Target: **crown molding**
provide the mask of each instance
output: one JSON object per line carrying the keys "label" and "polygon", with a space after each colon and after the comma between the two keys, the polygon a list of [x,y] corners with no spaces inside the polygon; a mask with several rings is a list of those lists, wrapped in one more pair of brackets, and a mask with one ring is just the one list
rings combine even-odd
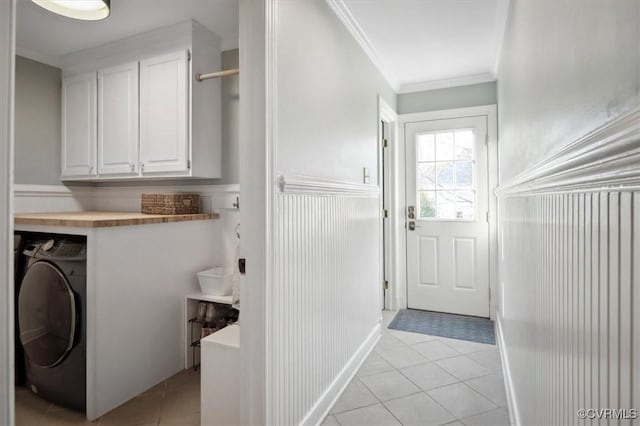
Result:
{"label": "crown molding", "polygon": [[383,66],[377,51],[343,0],[325,0],[332,10],[348,30],[356,41],[361,47],[365,53],[395,92],[398,92],[400,85],[396,80],[392,78],[388,72]]}
{"label": "crown molding", "polygon": [[390,86],[399,94],[441,89],[496,81],[509,11],[510,0],[499,0],[496,12],[496,21],[499,25],[495,35],[496,55],[489,72],[459,77],[411,83],[402,83],[395,79],[385,68],[378,52],[343,0],[326,0],[331,9],[345,26]]}
{"label": "crown molding", "polygon": [[402,94],[426,91],[455,87],[477,84],[496,81],[496,79],[494,75],[490,73],[484,73],[482,74],[478,74],[453,78],[448,79],[434,80],[416,83],[404,84],[399,87],[398,93]]}
{"label": "crown molding", "polygon": [[42,63],[56,68],[60,68],[62,67],[60,58],[58,57],[46,54],[29,49],[24,48],[16,45],[16,55]]}

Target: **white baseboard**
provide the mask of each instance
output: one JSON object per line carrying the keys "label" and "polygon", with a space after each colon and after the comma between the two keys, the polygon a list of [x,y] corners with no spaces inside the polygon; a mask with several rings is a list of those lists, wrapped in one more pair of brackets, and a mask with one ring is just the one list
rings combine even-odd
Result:
{"label": "white baseboard", "polygon": [[320,425],[331,409],[355,375],[372,350],[373,350],[381,336],[381,325],[377,324],[363,343],[342,370],[341,372],[309,412],[301,424],[306,425]]}
{"label": "white baseboard", "polygon": [[511,371],[506,351],[504,337],[502,330],[501,319],[499,313],[496,316],[496,327],[497,341],[503,368],[503,375],[504,379],[511,425],[515,426],[519,426],[522,424],[520,418],[517,401],[515,397],[515,390],[511,374]]}

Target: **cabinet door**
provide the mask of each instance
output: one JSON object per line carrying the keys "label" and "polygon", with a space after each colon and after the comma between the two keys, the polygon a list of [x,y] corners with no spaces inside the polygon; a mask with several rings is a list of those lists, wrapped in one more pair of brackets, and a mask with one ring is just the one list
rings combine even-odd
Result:
{"label": "cabinet door", "polygon": [[96,107],[97,78],[95,72],[93,72],[64,79],[62,85],[62,126],[61,169],[62,177],[73,177],[96,176],[96,143],[97,135],[96,124],[97,120]]}
{"label": "cabinet door", "polygon": [[138,115],[139,111],[138,100],[138,62],[127,64],[98,71],[98,171],[99,175],[118,174],[136,174],[138,170]]}
{"label": "cabinet door", "polygon": [[141,173],[146,174],[162,173],[175,174],[187,174],[189,162],[189,111],[188,107],[189,79],[188,56],[185,50],[140,61],[140,151]]}

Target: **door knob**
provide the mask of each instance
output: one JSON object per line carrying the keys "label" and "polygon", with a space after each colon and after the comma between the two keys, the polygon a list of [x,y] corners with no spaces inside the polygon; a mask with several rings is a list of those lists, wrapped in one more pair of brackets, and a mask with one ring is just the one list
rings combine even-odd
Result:
{"label": "door knob", "polygon": [[416,227],[415,221],[409,221],[408,224],[408,230],[411,231],[415,231]]}

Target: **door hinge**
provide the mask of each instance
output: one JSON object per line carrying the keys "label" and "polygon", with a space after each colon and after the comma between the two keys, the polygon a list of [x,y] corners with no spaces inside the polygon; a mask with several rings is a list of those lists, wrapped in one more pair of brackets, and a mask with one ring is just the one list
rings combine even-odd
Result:
{"label": "door hinge", "polygon": [[192,57],[191,55],[191,51],[189,50],[187,50],[187,60],[190,61],[191,61]]}
{"label": "door hinge", "polygon": [[384,280],[383,285],[384,290],[388,290],[389,286],[389,284],[388,280]]}
{"label": "door hinge", "polygon": [[187,168],[190,169],[191,169],[191,160],[187,160]]}
{"label": "door hinge", "polygon": [[388,211],[387,209],[383,209],[383,216],[384,218],[388,218]]}
{"label": "door hinge", "polygon": [[238,261],[238,269],[240,274],[244,275],[246,272],[246,259],[244,258],[239,258]]}
{"label": "door hinge", "polygon": [[384,138],[386,139],[383,139],[383,147],[386,148],[388,147],[388,139]]}
{"label": "door hinge", "polygon": [[488,146],[488,133],[485,133],[485,145]]}
{"label": "door hinge", "polygon": [[488,210],[486,213],[486,221],[487,223],[490,222],[490,215]]}

